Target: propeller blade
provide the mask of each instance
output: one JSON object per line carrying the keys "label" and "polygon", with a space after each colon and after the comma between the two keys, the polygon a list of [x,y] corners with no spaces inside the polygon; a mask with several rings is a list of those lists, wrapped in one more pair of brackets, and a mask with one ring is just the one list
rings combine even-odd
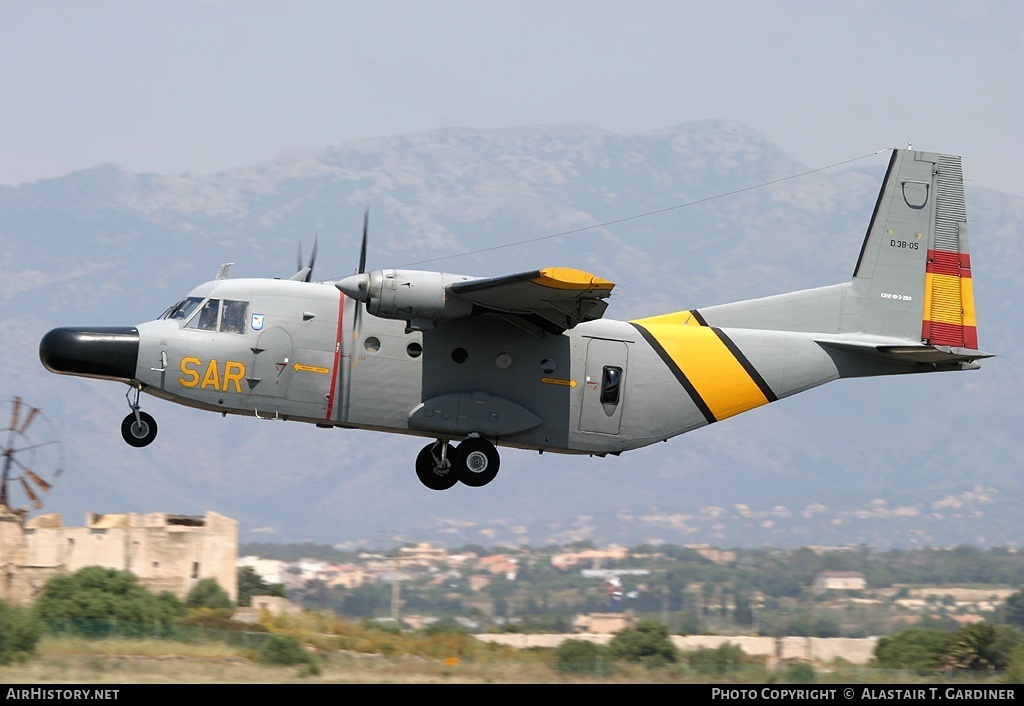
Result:
{"label": "propeller blade", "polygon": [[315,236],[314,243],[309,262],[308,267],[308,272],[305,279],[306,283],[311,281],[312,274],[316,259],[318,246],[318,236]]}
{"label": "propeller blade", "polygon": [[367,251],[368,231],[368,207],[364,211],[364,217],[361,248],[358,271],[357,274],[361,274],[365,273]]}
{"label": "propeller blade", "polygon": [[35,483],[38,487],[44,491],[48,491],[52,488],[51,484],[41,478],[31,470],[26,468],[27,469],[23,469],[24,474]]}

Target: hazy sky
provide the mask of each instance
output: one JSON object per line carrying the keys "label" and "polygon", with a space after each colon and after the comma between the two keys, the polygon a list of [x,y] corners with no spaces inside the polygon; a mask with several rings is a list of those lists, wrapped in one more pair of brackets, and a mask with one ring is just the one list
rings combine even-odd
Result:
{"label": "hazy sky", "polygon": [[1024,196],[1024,4],[1017,1],[696,1],[390,1],[278,2],[215,0],[82,1],[0,0],[0,184],[13,185],[113,161],[131,171],[201,174],[262,161],[292,147],[324,147],[357,138],[459,126],[485,128],[584,121],[617,132],[638,132],[704,118],[732,119],[747,123],[809,166],[820,166],[910,142],[922,149],[963,154],[966,179]]}

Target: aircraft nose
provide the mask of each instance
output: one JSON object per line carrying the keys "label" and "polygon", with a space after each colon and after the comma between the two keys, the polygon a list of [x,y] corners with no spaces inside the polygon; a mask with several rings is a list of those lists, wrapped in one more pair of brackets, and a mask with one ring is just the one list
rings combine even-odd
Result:
{"label": "aircraft nose", "polygon": [[50,372],[129,382],[135,377],[139,346],[139,331],[133,327],[97,327],[93,328],[59,328],[51,330],[41,339],[39,353],[42,363]]}

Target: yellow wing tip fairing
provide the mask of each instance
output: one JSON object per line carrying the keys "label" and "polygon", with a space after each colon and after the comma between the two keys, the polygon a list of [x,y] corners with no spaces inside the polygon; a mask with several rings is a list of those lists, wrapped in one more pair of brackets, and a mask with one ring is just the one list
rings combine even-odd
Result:
{"label": "yellow wing tip fairing", "polygon": [[614,287],[614,283],[584,271],[573,268],[560,267],[541,268],[538,276],[532,280],[535,284],[557,289],[582,290],[598,290],[609,291]]}

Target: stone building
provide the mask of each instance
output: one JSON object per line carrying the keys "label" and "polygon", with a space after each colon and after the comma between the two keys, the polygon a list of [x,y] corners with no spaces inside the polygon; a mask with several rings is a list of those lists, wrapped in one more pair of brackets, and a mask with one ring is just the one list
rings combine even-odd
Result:
{"label": "stone building", "polygon": [[237,597],[237,521],[212,512],[199,517],[164,513],[87,514],[85,527],[65,527],[59,514],[47,514],[26,520],[23,513],[0,508],[0,598],[21,604],[31,603],[52,575],[73,573],[89,565],[130,571],[138,577],[142,585],[154,592],[169,591],[183,600],[198,581],[205,578],[214,578],[234,601]]}

